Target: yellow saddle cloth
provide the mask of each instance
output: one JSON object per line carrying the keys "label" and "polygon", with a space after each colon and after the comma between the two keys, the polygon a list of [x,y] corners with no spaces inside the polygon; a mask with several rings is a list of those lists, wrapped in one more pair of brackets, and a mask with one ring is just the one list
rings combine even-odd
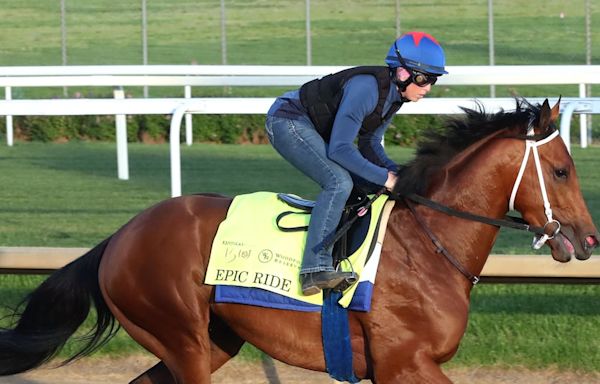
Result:
{"label": "yellow saddle cloth", "polygon": [[[302,212],[302,210],[291,206],[279,199],[276,193],[268,192],[257,192],[235,197],[228,211],[226,219],[220,224],[212,246],[212,251],[204,283],[224,287],[238,287],[257,288],[280,295],[302,303],[319,306],[324,302],[321,294],[306,296],[302,295],[299,279],[299,274],[307,231],[293,232],[281,232],[276,223],[277,216],[286,211]],[[339,302],[344,307],[348,307],[357,288],[361,282],[369,282],[372,290],[386,223],[380,223],[381,216],[385,216],[385,222],[393,204],[382,194],[371,206],[370,225],[364,241],[360,246],[349,258],[349,262],[342,262],[342,269],[347,270],[354,269],[360,276],[359,282],[348,288]],[[296,227],[307,226],[310,218],[309,214],[287,215],[281,224],[286,227]],[[254,299],[242,300],[238,301],[261,305]],[[382,215],[386,201],[390,204],[386,208],[387,214]],[[375,237],[380,226],[380,239]],[[365,263],[369,257],[370,263],[365,270]],[[216,292],[219,297],[222,292]]]}

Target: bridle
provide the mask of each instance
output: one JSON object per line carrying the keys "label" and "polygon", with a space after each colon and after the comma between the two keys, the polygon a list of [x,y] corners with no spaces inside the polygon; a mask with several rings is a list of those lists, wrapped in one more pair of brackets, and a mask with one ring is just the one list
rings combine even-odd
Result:
{"label": "bridle", "polygon": [[[561,230],[561,225],[559,221],[553,218],[552,211],[548,197],[537,148],[551,141],[558,136],[560,131],[556,130],[544,139],[538,141],[530,140],[525,140],[526,147],[523,159],[514,185],[512,191],[509,203],[509,209],[514,211],[514,204],[519,187],[531,153],[533,153],[534,160],[544,206],[544,210],[547,220],[543,227],[544,233],[540,236],[534,239],[532,246],[536,250],[541,248],[547,240],[553,239]],[[555,229],[549,236],[546,231],[546,227],[553,224],[557,225]],[[530,123],[527,135],[531,136],[534,134],[533,129]]]}
{"label": "bridle", "polygon": [[[559,130],[555,131],[543,139],[537,141],[530,139],[525,139],[525,153],[516,179],[512,190],[509,202],[509,209],[514,211],[514,202],[526,168],[530,154],[533,153],[534,161],[539,182],[544,206],[544,210],[547,220],[543,227],[531,226],[521,218],[506,215],[504,219],[496,219],[454,209],[416,194],[398,195],[408,207],[418,223],[436,247],[436,253],[442,253],[448,260],[455,267],[474,285],[478,283],[480,278],[470,272],[453,256],[447,251],[423,220],[414,207],[415,202],[446,214],[499,227],[507,227],[532,232],[536,234],[532,245],[535,250],[541,248],[547,240],[553,239],[560,231],[561,227],[560,222],[553,218],[545,184],[537,148],[551,141],[559,135]],[[527,133],[529,137],[535,135],[531,120]],[[557,226],[551,233],[547,235],[547,228],[553,224]]]}

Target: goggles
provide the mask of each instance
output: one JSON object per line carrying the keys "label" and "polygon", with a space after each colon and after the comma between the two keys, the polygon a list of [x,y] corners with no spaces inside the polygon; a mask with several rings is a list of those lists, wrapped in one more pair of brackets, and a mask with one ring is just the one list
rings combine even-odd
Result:
{"label": "goggles", "polygon": [[411,69],[406,63],[406,62],[401,55],[397,46],[394,42],[395,47],[395,51],[398,58],[400,64],[409,72],[411,79],[413,83],[420,87],[424,87],[429,84],[434,85],[437,80],[437,75],[428,74]]}
{"label": "goggles", "polygon": [[412,82],[418,86],[420,87],[424,87],[429,84],[433,85],[435,84],[437,80],[437,76],[424,73],[408,69],[409,74],[410,72]]}

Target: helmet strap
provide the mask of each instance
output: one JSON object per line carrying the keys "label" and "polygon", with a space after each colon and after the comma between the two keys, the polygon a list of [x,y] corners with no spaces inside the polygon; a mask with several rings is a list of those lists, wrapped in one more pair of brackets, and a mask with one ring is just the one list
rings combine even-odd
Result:
{"label": "helmet strap", "polygon": [[[401,100],[404,102],[410,102],[410,100],[406,98],[402,95],[402,92],[406,91],[407,87],[412,83],[412,78],[410,75],[407,80],[401,81],[397,76],[397,68],[390,68],[390,74],[392,83],[394,83],[398,88],[399,94],[400,92]],[[408,71],[410,71],[411,70],[404,68]]]}

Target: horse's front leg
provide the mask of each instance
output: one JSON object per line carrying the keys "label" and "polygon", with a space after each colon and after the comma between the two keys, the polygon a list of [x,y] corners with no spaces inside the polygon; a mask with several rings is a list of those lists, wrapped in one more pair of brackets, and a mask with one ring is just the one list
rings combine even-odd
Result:
{"label": "horse's front leg", "polygon": [[409,356],[406,350],[400,352],[396,350],[394,351],[388,351],[384,354],[375,353],[373,357],[373,382],[378,384],[382,383],[387,384],[399,383],[406,384],[452,384],[452,382],[442,371],[439,365],[429,356],[423,352],[418,352]]}

